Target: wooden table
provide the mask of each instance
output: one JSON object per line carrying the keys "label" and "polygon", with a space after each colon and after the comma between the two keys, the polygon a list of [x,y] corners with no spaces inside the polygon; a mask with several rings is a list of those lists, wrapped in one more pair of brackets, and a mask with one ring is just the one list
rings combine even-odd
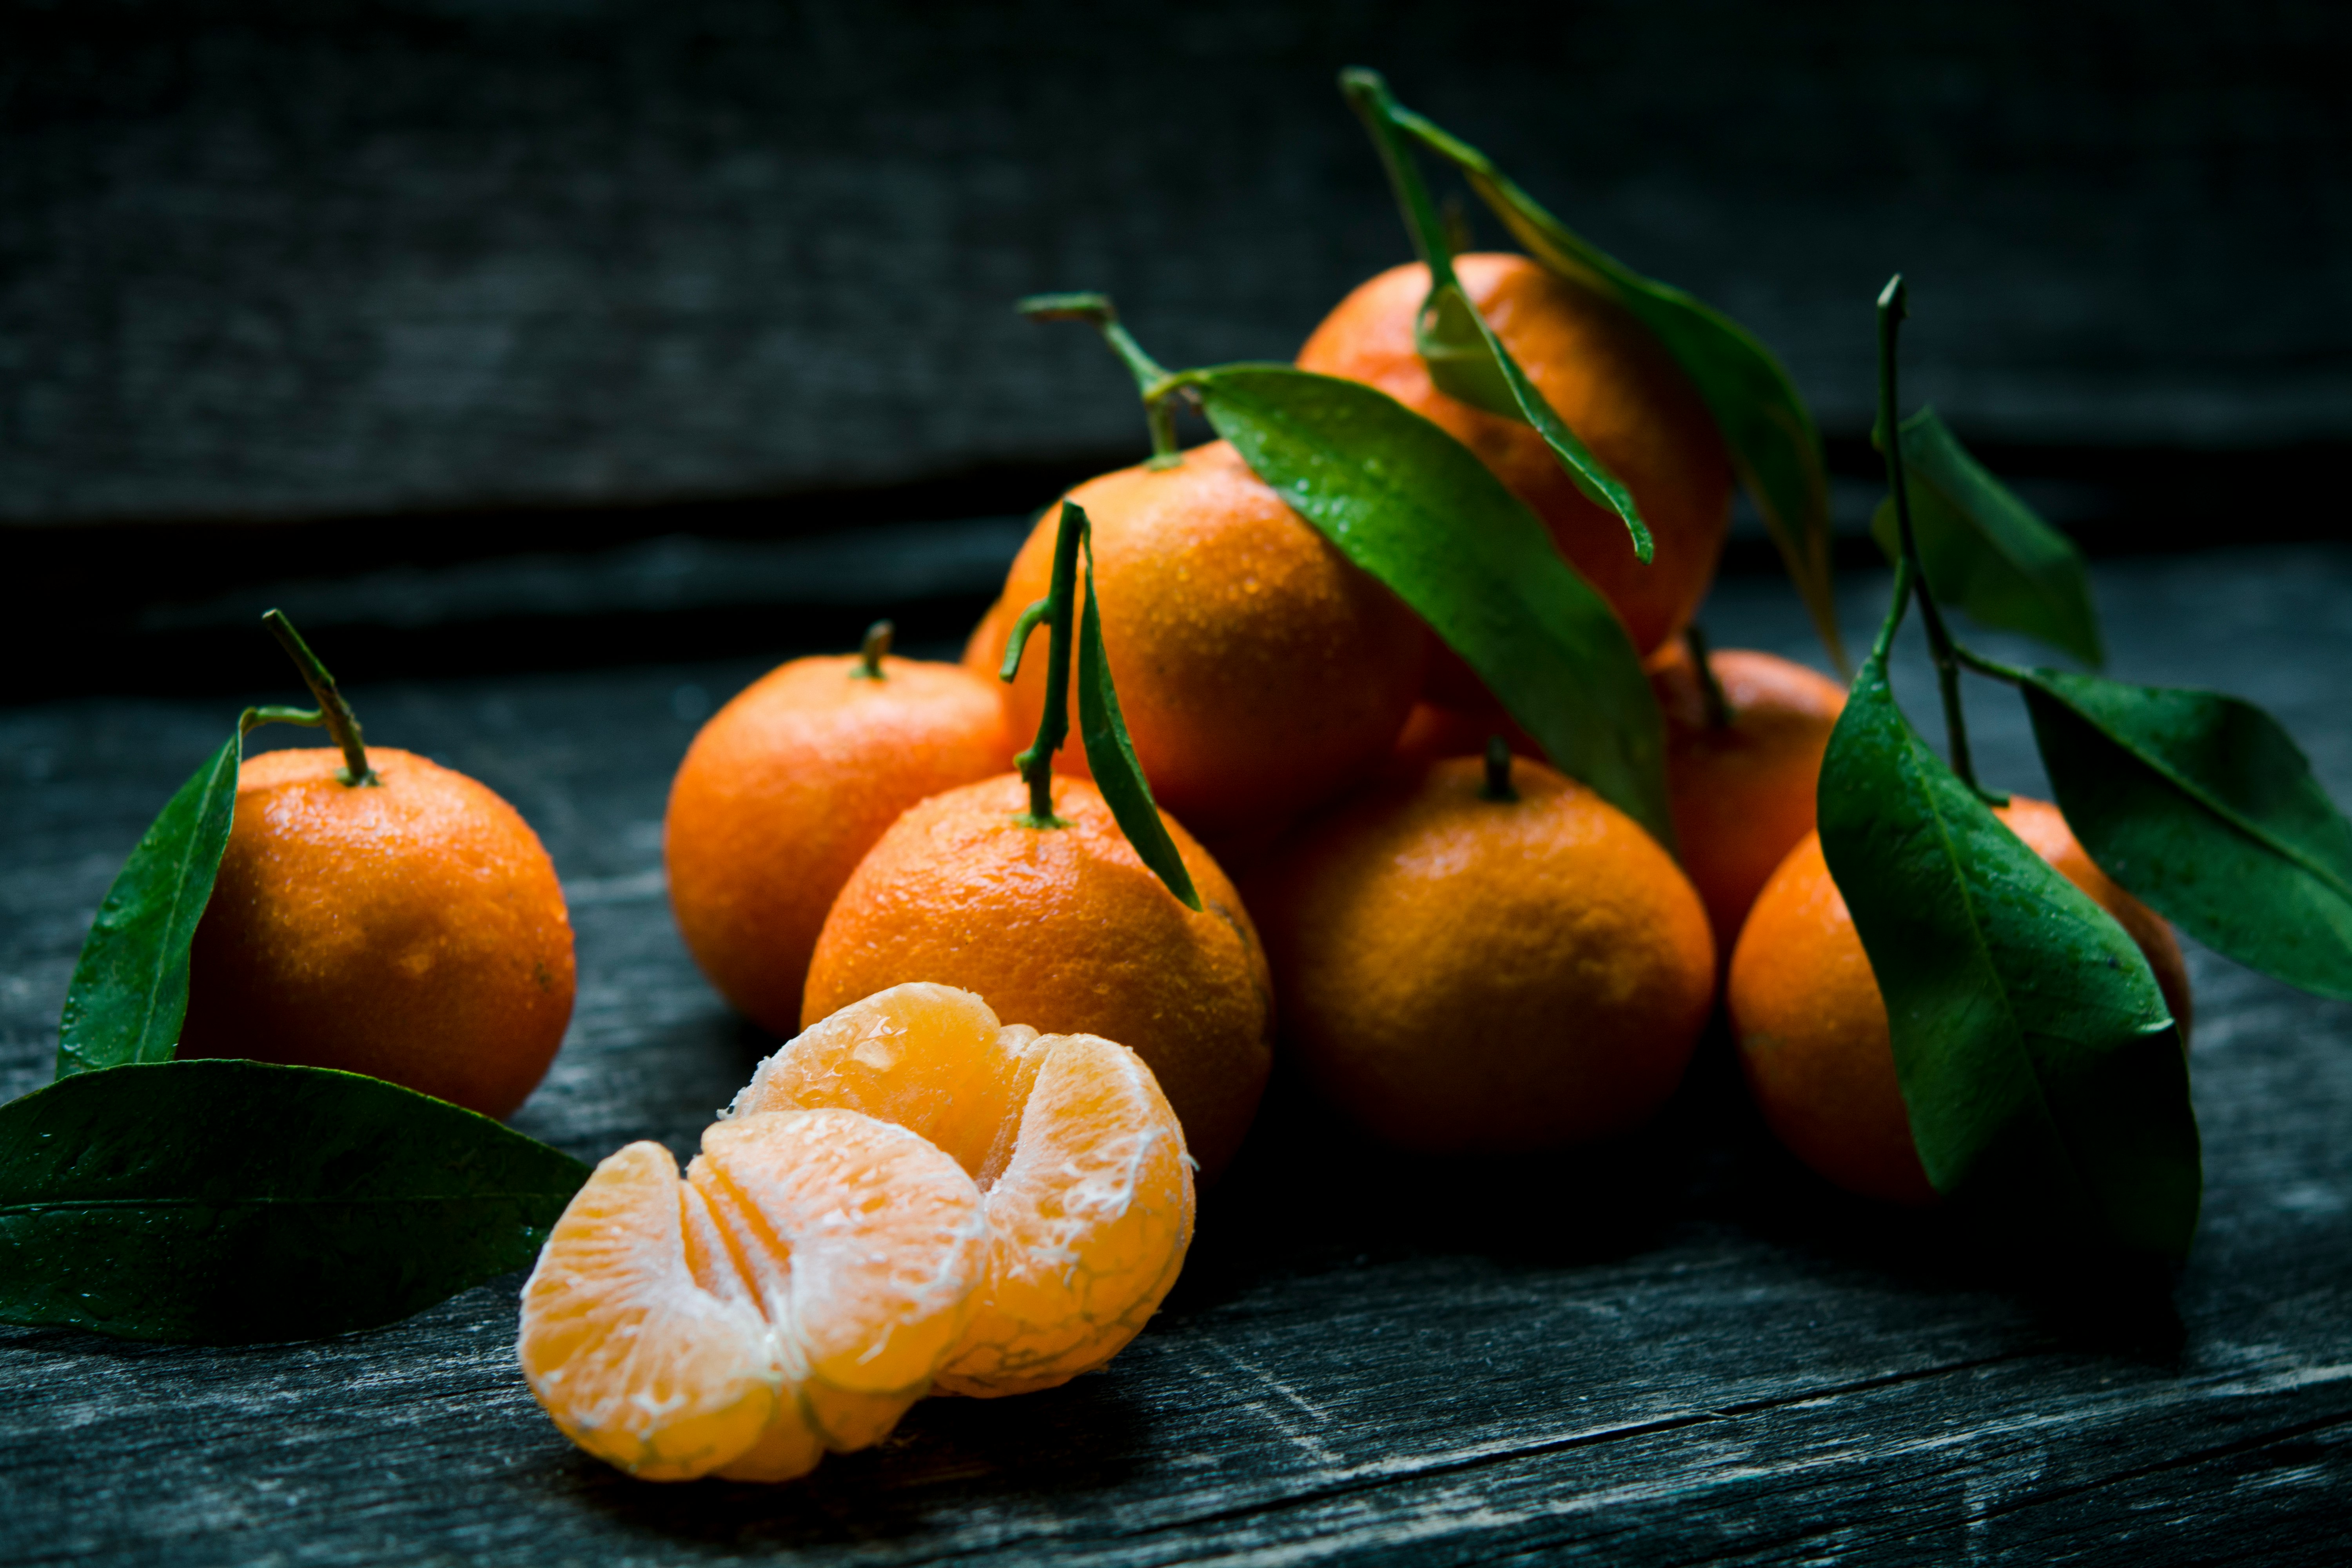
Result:
{"label": "wooden table", "polygon": [[[512,1359],[517,1280],[498,1280],[394,1328],[334,1342],[223,1350],[125,1343],[69,1331],[0,1330],[0,1560],[15,1563],[514,1563],[1483,1560],[1571,1552],[1664,1561],[2340,1562],[2352,1482],[2352,1007],[2310,999],[2193,948],[2195,1095],[2207,1150],[2205,1215],[2192,1259],[2172,1282],[2054,1291],[2005,1278],[1945,1224],[1847,1203],[1778,1153],[1747,1108],[1718,1031],[1669,1112],[1627,1149],[1500,1167],[1423,1165],[1364,1148],[1279,1088],[1229,1180],[1204,1202],[1197,1247],[1161,1318],[1112,1367],[1058,1391],[1008,1402],[927,1401],[881,1446],[780,1488],[640,1485],[573,1451],[534,1406]],[[592,1160],[637,1136],[687,1148],[769,1044],[730,1015],[688,963],[663,905],[658,827],[667,778],[700,715],[757,670],[740,663],[353,689],[372,738],[430,752],[499,788],[543,834],[565,879],[579,935],[581,1000],[564,1052],[516,1124]],[[44,1081],[70,962],[99,896],[148,816],[226,729],[241,695],[198,701],[89,699],[0,712],[0,1095]],[[2233,689],[2267,705],[2300,736],[2338,800],[2352,800],[2352,549],[2312,546],[2105,563],[2096,575],[2120,676]],[[1708,610],[1717,643],[1807,651],[1794,599],[1777,581],[1729,580]],[[2028,790],[2038,781],[2021,710],[1988,687],[1972,707],[1989,777]],[[1884,575],[1849,584],[1848,626],[1875,620]],[[1916,648],[1900,681],[1915,718],[1934,720]]]}

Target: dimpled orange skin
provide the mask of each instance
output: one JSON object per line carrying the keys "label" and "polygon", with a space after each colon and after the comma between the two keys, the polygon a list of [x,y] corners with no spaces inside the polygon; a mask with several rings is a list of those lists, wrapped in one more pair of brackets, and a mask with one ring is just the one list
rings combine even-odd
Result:
{"label": "dimpled orange skin", "polygon": [[1681,863],[1707,907],[1720,955],[1727,961],[1753,899],[1795,845],[1814,829],[1819,772],[1831,732],[1843,707],[1844,689],[1822,675],[1771,654],[1738,649],[1714,650],[1709,661],[1734,720],[1726,728],[1710,725],[1697,674],[1679,638],[1649,660],[1652,684],[1664,720],[1670,804]]}
{"label": "dimpled orange skin", "polygon": [[1704,907],[1666,853],[1628,817],[1539,762],[1513,764],[1516,803],[1484,799],[1484,763],[1454,758],[1372,786],[1303,832],[1252,887],[1284,1000],[1284,1037],[1322,1093],[1371,1133],[1403,1149],[1439,1153],[1524,1152],[1603,1138],[1638,1126],[1673,1093],[1714,1002],[1715,958]]}
{"label": "dimpled orange skin", "polygon": [[1185,909],[1136,855],[1091,783],[1056,778],[1052,795],[1063,828],[1026,827],[1027,787],[1015,774],[938,795],[906,813],[874,847],[835,901],[811,965],[802,1016],[811,1025],[853,1002],[906,981],[929,981],[982,994],[997,1013],[1051,1034],[1093,1034],[1132,1048],[1150,1068],[1181,1121],[1189,1150],[1210,1180],[1232,1159],[1253,1119],[1272,1063],[1273,994],[1265,956],[1240,898],[1215,862],[1171,819],[1169,829],[1204,906],[1199,913]]}
{"label": "dimpled orange skin", "polygon": [[[1937,1201],[1914,1145],[1896,1073],[1884,1001],[1843,898],[1833,884],[1816,833],[1801,841],[1760,892],[1733,952],[1727,997],[1743,1071],[1763,1117],[1781,1142],[1817,1173],[1849,1192],[1912,1207]],[[2187,1040],[2192,1007],[2185,966],[2169,926],[2105,877],[2082,850],[2053,805],[2015,796],[1996,813],[2026,843],[2113,917],[2140,946]]]}
{"label": "dimpled orange skin", "polygon": [[331,747],[265,752],[241,764],[232,833],[190,957],[190,1000],[177,1053],[184,1058],[225,1057],[338,1068],[386,1079],[498,1118],[512,1113],[536,1087],[559,1047],[572,1008],[575,977],[572,931],[555,871],[538,838],[513,808],[480,783],[404,751],[377,745],[367,752],[379,784],[354,787],[341,783],[342,752]]}
{"label": "dimpled orange skin", "polygon": [[[1473,253],[1455,258],[1456,274],[1475,307],[1556,412],[1600,461],[1628,486],[1656,542],[1652,563],[1638,561],[1623,521],[1583,497],[1532,427],[1475,408],[1436,390],[1413,344],[1413,322],[1428,287],[1428,271],[1417,263],[1392,268],[1360,285],[1317,328],[1297,358],[1299,368],[1369,383],[1463,440],[1545,521],[1560,551],[1616,609],[1638,650],[1656,648],[1688,623],[1713,577],[1728,524],[1733,471],[1706,405],[1665,349],[1622,308],[1517,254]],[[1435,695],[1455,706],[1475,706],[1475,677],[1448,655],[1435,661]]]}
{"label": "dimpled orange skin", "polygon": [[[1205,837],[1288,817],[1332,795],[1390,748],[1423,682],[1426,637],[1417,619],[1386,587],[1348,561],[1252,472],[1226,442],[1190,449],[1179,468],[1157,471],[1140,466],[1090,479],[1068,495],[1088,513],[1106,653],[1137,756],[1159,805]],[[1060,510],[1056,505],[1042,517],[1012,567],[1003,594],[1004,621],[1047,593]],[[1041,626],[1007,696],[1008,722],[1016,736],[1033,735],[1043,712],[1047,657]],[[1089,776],[1081,746],[1058,751],[1054,765],[1071,776]]]}
{"label": "dimpled orange skin", "polygon": [[690,952],[710,982],[737,1009],[775,1035],[796,1034],[808,961],[835,896],[869,847],[906,808],[932,795],[991,776],[1009,767],[1013,752],[996,685],[955,666],[886,657],[881,680],[857,677],[858,657],[796,659],[767,674],[723,707],[698,733],[673,783],[665,825],[665,853],[672,908]]}
{"label": "dimpled orange skin", "polygon": [[1004,616],[1003,600],[1000,598],[992,604],[975,625],[960,657],[960,666],[976,676],[992,682],[997,679],[1009,625]]}

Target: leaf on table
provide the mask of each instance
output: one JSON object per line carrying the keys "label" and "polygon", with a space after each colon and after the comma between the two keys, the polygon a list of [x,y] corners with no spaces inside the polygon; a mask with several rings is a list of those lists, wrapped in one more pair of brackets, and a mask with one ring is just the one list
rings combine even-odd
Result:
{"label": "leaf on table", "polygon": [[[1084,574],[1084,600],[1077,659],[1079,724],[1089,771],[1125,837],[1141,858],[1180,901],[1197,912],[1202,901],[1179,852],[1161,818],[1138,760],[1119,707],[1104,647],[1094,583],[1090,538]],[[1076,513],[1079,530],[1091,531],[1082,509],[1066,500],[1065,513]]]}
{"label": "leaf on table", "polygon": [[[1929,587],[1939,604],[1958,606],[1981,624],[2030,636],[2095,668],[2104,664],[2104,650],[2084,561],[2074,542],[2045,522],[1971,456],[1932,408],[1924,408],[1899,426],[1918,551]],[[1891,563],[1900,557],[1898,528],[1891,497],[1873,515],[1873,534]]]}
{"label": "leaf on table", "polygon": [[2187,1254],[2200,1202],[2201,1169],[2181,1037],[2143,954],[2113,920],[2021,841],[1918,738],[1893,701],[1881,649],[1865,661],[1832,737],[1819,784],[1819,826],[1825,858],[1850,910],[1886,1004],[1896,1069],[1924,1168],[1937,1191],[1973,1207],[2021,1238],[2100,1243],[2174,1258]]}
{"label": "leaf on table", "polygon": [[1792,380],[1775,356],[1738,323],[1677,288],[1642,276],[1568,228],[1511,180],[1483,153],[1416,113],[1397,107],[1393,123],[1460,169],[1475,191],[1539,263],[1619,302],[1651,330],[1688,375],[1713,414],[1738,479],[1760,513],[1824,646],[1841,669],[1848,664],[1836,619],[1826,465],[1818,427]]}
{"label": "leaf on table", "polygon": [[2042,669],[2027,672],[2021,684],[2040,749],[2062,812],[2087,852],[2116,881],[2213,950],[2322,996],[2352,999],[2352,826],[2329,800],[2295,742],[2268,713],[2241,700],[2213,693],[2128,685],[2080,674]]}
{"label": "leaf on table", "polygon": [[1451,268],[1454,245],[1397,130],[1399,109],[1378,72],[1352,68],[1342,73],[1343,90],[1362,117],[1386,167],[1418,250],[1431,275],[1431,288],[1415,317],[1414,343],[1438,389],[1486,413],[1518,421],[1534,427],[1585,499],[1616,514],[1626,526],[1638,559],[1645,563],[1654,559],[1654,541],[1629,489],[1596,458],[1559,416],[1472,304]]}
{"label": "leaf on table", "polygon": [[204,1059],[125,1066],[78,1074],[0,1107],[0,1321],[71,1325],[124,1338],[225,1343],[315,1338],[394,1322],[493,1276],[527,1266],[589,1170],[582,1163],[467,1110],[373,1079],[319,1068]]}
{"label": "leaf on table", "polygon": [[188,1000],[190,945],[213,889],[233,823],[242,733],[225,741],[173,795],[140,840],[107,892],[76,963],[61,1016],[56,1078],[130,1063],[167,1061],[174,1051]]}
{"label": "leaf on table", "polygon": [[1465,658],[1556,764],[1641,823],[1663,845],[1674,845],[1664,778],[1663,723],[1638,656],[1608,603],[1559,557],[1539,521],[1470,452],[1440,428],[1373,388],[1285,366],[1239,364],[1186,374],[1211,423],[1258,475],[1345,554],[1390,587]]}

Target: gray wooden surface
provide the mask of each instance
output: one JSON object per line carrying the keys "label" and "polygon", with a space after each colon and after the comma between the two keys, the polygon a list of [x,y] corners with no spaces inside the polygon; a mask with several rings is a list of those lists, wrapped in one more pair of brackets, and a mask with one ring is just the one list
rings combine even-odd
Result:
{"label": "gray wooden surface", "polygon": [[1181,6],[1076,6],[1043,0],[376,0],[330,5],[232,0],[172,5],[0,4],[0,520],[302,518],[529,503],[606,504],[789,494],[1131,451],[1138,428],[1125,376],[1087,334],[1016,321],[1012,300],[1040,289],[1109,289],[1166,363],[1287,356],[1347,288],[1410,255],[1372,153],[1332,85],[1343,63],[1384,67],[1404,99],[1482,144],[1596,242],[1735,312],[1782,354],[1833,436],[1860,437],[1873,390],[1871,297],[1897,267],[1912,279],[1908,394],[1937,404],[1969,439],[2080,446],[2278,445],[2352,437],[2352,17],[2326,0],[1948,0],[1900,6],[1647,0],[1549,6],[1196,0]]}
{"label": "gray wooden surface", "polygon": [[[1661,1123],[1624,1150],[1496,1167],[1422,1165],[1365,1150],[1281,1089],[1227,1184],[1205,1201],[1197,1247],[1164,1313],[1111,1368],[1052,1393],[1005,1402],[926,1401],[883,1446],[781,1488],[636,1484],[572,1450],[534,1406],[512,1361],[516,1279],[484,1286],[398,1327],[331,1342],[226,1350],[137,1345],[65,1331],[0,1330],[0,1560],[12,1563],[923,1562],[1472,1562],[1570,1552],[1646,1562],[2338,1563],[2352,1495],[2352,1006],[2312,1000],[2192,948],[2199,1021],[2192,1058],[2208,1174],[2197,1249],[2168,1291],[2118,1279],[2064,1291],[2003,1277],[1938,1221],[1885,1215],[1828,1194],[1761,1136],[1716,1037]],[[435,753],[505,793],[545,837],[565,879],[580,939],[581,1005],[562,1055],[516,1124],[591,1159],[643,1135],[685,1149],[765,1047],[692,973],[662,901],[657,829],[667,777],[700,715],[759,668],[740,663],[377,687],[347,669],[372,737]],[[142,824],[236,711],[227,695],[210,700],[87,700],[0,710],[0,1096],[45,1080],[70,961],[96,900]],[[2096,577],[2120,675],[2235,689],[2269,706],[2301,737],[2338,800],[2352,799],[2352,548],[2303,546],[2107,563]],[[1708,610],[1717,643],[1808,651],[1794,600],[1777,581],[1724,583]],[[2019,708],[1985,688],[1971,707],[1989,778],[2031,790],[2037,778]],[[1882,605],[1883,575],[1848,584],[1847,623],[1859,631]],[[1916,647],[1897,679],[1916,718],[1933,719]]]}

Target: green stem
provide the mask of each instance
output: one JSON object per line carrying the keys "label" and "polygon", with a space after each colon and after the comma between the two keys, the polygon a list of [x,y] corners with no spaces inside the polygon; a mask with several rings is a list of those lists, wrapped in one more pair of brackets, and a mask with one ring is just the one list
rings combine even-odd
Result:
{"label": "green stem", "polygon": [[1402,111],[1379,71],[1352,67],[1340,72],[1342,94],[1364,122],[1380,154],[1401,207],[1404,210],[1417,253],[1430,272],[1433,289],[1457,282],[1452,266],[1453,250],[1447,228],[1396,127]]}
{"label": "green stem", "polygon": [[1513,754],[1505,738],[1500,733],[1489,736],[1485,754],[1485,775],[1481,794],[1483,799],[1495,802],[1516,802],[1520,798],[1512,782]]}
{"label": "green stem", "polygon": [[1160,470],[1181,465],[1174,426],[1174,399],[1182,384],[1151,358],[1119,321],[1110,299],[1096,291],[1032,296],[1017,302],[1016,310],[1034,321],[1083,321],[1094,325],[1134,376],[1143,401],[1153,450],[1145,467]]}
{"label": "green stem", "polygon": [[1702,627],[1695,622],[1685,627],[1684,638],[1699,683],[1708,727],[1715,730],[1727,729],[1733,724],[1735,715],[1711,666],[1708,642]]}
{"label": "green stem", "polygon": [[265,613],[264,622],[294,663],[319,704],[319,717],[342,752],[346,763],[338,776],[347,786],[373,785],[381,782],[368,762],[361,726],[348,702],[341,695],[334,679],[283,613],[274,608]]}
{"label": "green stem", "polygon": [[1937,674],[1946,719],[1952,771],[1975,793],[1986,794],[1975,775],[1959,689],[1960,664],[1954,641],[1931,591],[1915,536],[1896,411],[1896,345],[1900,324],[1907,313],[1907,292],[1900,273],[1891,279],[1879,298],[1879,423],[1904,561],[1910,567]]}
{"label": "green stem", "polygon": [[860,650],[860,665],[851,672],[852,678],[879,681],[887,679],[881,663],[889,652],[895,631],[894,623],[887,618],[872,623],[865,635]]}
{"label": "green stem", "polygon": [[[1052,798],[1052,758],[1068,735],[1068,688],[1076,616],[1076,581],[1078,550],[1087,531],[1083,512],[1065,502],[1061,512],[1050,584],[1043,615],[1049,626],[1048,661],[1045,676],[1045,705],[1033,744],[1015,760],[1018,772],[1029,787],[1029,809],[1023,820],[1026,826],[1042,829],[1067,826],[1054,815]],[[1037,618],[1038,605],[1032,605],[1023,617],[1016,640],[1009,645],[1003,672],[1007,679],[1016,671],[1022,647]]]}

